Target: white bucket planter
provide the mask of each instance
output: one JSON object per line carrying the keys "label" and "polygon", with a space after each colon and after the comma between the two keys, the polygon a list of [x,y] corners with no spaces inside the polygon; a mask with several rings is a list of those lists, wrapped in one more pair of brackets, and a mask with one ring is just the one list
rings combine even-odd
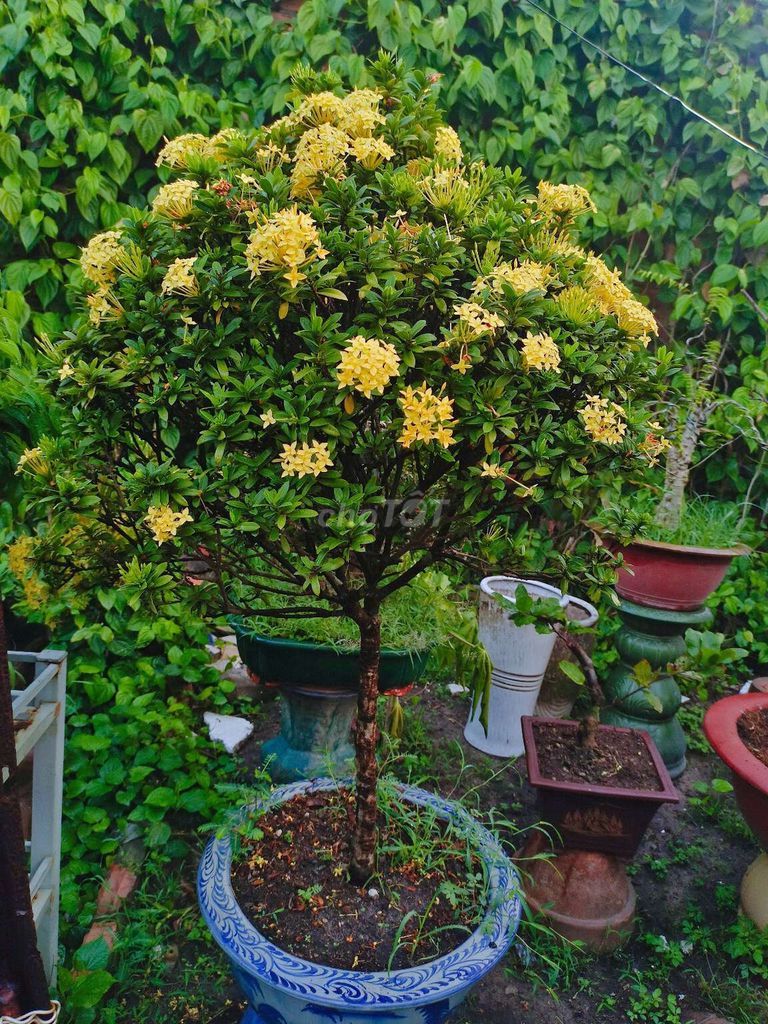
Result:
{"label": "white bucket planter", "polygon": [[531,596],[537,598],[557,598],[562,608],[568,605],[570,598],[555,587],[536,581],[504,576],[491,576],[481,580],[480,589],[478,639],[485,646],[493,666],[492,672],[487,734],[480,720],[481,708],[471,712],[463,735],[473,747],[491,755],[508,758],[520,757],[524,752],[520,717],[533,714],[541,685],[556,639],[554,632],[539,633],[534,625],[518,626],[509,619],[509,612],[492,596],[499,593],[514,602],[515,591],[522,583]]}

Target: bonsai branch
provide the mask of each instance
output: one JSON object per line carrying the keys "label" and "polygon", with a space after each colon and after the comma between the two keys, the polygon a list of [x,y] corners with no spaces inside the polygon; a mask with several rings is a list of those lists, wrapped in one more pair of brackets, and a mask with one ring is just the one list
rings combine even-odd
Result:
{"label": "bonsai branch", "polygon": [[605,703],[605,697],[597,676],[592,660],[584,647],[568,630],[562,623],[553,623],[553,630],[559,638],[576,658],[583,672],[592,703],[589,712],[580,723],[578,733],[579,744],[585,748],[593,748],[596,744],[599,721],[599,710]]}

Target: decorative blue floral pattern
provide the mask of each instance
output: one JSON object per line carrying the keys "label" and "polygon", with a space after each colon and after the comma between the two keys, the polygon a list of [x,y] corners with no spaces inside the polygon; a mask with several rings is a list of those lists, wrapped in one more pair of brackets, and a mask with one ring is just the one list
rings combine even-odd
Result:
{"label": "decorative blue floral pattern", "polygon": [[[247,1013],[242,1024],[363,1024],[366,1020],[384,1024],[441,1024],[474,984],[503,957],[515,937],[521,914],[519,875],[494,836],[458,806],[415,787],[400,786],[401,795],[411,803],[434,808],[441,817],[453,819],[470,837],[485,865],[488,879],[488,911],[479,928],[461,945],[448,954],[423,966],[390,972],[364,972],[335,969],[294,957],[269,942],[246,918],[235,899],[230,881],[231,847],[229,836],[211,838],[203,855],[198,873],[198,893],[202,914],[213,935],[232,963],[235,975],[254,1010]],[[336,789],[339,783],[328,778],[280,786],[259,807],[269,808],[300,794]],[[252,805],[241,810],[239,820],[245,821],[256,808]]]}

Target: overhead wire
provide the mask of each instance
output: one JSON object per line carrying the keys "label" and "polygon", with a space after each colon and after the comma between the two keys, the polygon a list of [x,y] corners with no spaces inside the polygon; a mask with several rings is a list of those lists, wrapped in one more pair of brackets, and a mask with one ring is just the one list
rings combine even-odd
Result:
{"label": "overhead wire", "polygon": [[734,142],[768,162],[768,153],[728,129],[690,105],[686,101],[608,51],[553,14],[534,0],[518,0],[518,2],[525,3],[534,8],[565,30],[573,34],[584,43],[597,51],[604,57],[639,79],[668,99],[678,103],[689,113]]}

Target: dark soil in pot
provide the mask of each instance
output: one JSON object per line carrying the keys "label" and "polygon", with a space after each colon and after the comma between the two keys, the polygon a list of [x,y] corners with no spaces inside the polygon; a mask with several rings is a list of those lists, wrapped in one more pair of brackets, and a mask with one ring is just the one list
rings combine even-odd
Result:
{"label": "dark soil in pot", "polygon": [[747,711],[738,718],[737,728],[740,739],[755,757],[768,767],[768,708],[762,707]]}
{"label": "dark soil in pot", "polygon": [[406,968],[437,958],[458,947],[478,924],[483,912],[483,868],[478,858],[457,835],[439,835],[433,815],[412,807],[404,818],[382,822],[380,872],[362,887],[348,880],[349,839],[354,813],[354,795],[348,790],[297,797],[250,822],[250,836],[242,837],[232,870],[232,885],[238,903],[255,927],[278,947],[300,958],[338,968],[371,971]]}
{"label": "dark soil in pot", "polygon": [[588,749],[576,745],[572,727],[553,722],[534,724],[540,770],[543,776],[555,781],[617,787],[632,790],[658,790],[662,789],[656,768],[640,735],[630,731],[605,735],[598,733],[596,745]]}

